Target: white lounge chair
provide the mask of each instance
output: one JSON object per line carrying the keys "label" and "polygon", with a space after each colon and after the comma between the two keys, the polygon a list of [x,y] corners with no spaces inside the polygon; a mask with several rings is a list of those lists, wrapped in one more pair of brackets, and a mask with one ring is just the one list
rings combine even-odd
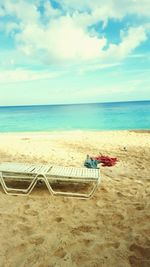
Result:
{"label": "white lounge chair", "polygon": [[[52,166],[48,165],[28,164],[16,163],[0,163],[0,182],[6,194],[17,195],[26,195],[30,193],[36,185],[38,181],[44,181],[49,191],[53,195],[58,195],[74,197],[83,198],[90,198],[94,193],[100,181],[100,169],[92,169],[72,167]],[[57,191],[52,188],[52,185],[54,182],[66,184],[76,184],[80,185],[82,184],[86,185],[88,184],[92,184],[92,189],[87,193],[82,193],[61,191]],[[8,182],[11,182],[19,184],[23,185],[21,188],[8,186]],[[28,182],[28,186],[26,188],[24,184],[26,182]]]}

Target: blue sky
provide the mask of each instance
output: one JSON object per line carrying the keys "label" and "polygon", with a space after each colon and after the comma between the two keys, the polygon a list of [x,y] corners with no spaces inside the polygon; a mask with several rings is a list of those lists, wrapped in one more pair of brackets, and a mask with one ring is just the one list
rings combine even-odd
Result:
{"label": "blue sky", "polygon": [[0,105],[21,105],[44,104],[74,103],[105,102],[138,100],[150,100],[150,15],[149,17],[150,4],[150,0],[92,0],[55,0],[0,0]]}

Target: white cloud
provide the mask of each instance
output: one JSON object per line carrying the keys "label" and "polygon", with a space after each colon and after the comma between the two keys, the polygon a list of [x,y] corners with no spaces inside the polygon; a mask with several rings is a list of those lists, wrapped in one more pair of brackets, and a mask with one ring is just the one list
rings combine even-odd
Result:
{"label": "white cloud", "polygon": [[49,19],[52,17],[56,17],[60,16],[62,12],[61,11],[60,9],[53,8],[50,2],[51,1],[46,0],[48,1],[44,1],[44,14],[48,20]]}
{"label": "white cloud", "polygon": [[126,57],[137,47],[144,41],[147,39],[145,28],[142,26],[137,27],[129,28],[128,33],[122,32],[122,40],[119,45],[111,44],[110,45],[107,51],[104,52],[104,57],[107,58],[114,58],[122,59]]}
{"label": "white cloud", "polygon": [[29,23],[29,24],[33,22],[38,22],[40,14],[39,13],[37,9],[37,6],[31,2],[29,3],[28,1],[22,0],[21,1],[1,0],[4,7],[5,13],[5,15],[9,15],[14,16],[22,22]]}
{"label": "white cloud", "polygon": [[124,36],[123,34],[123,40],[121,44],[119,46],[119,50],[121,51],[119,51],[121,55],[125,55],[125,56],[127,55],[141,43],[147,39],[145,28],[142,26],[138,27],[129,28],[129,30],[127,36]]}
{"label": "white cloud", "polygon": [[[43,3],[40,1],[16,0],[15,2],[10,0],[2,0],[4,10],[6,15],[12,15],[16,17],[16,21],[8,22],[4,30],[9,34],[13,33],[19,50],[20,50],[28,56],[37,58],[47,64],[51,64],[54,62],[70,61],[75,62],[81,62],[98,59],[100,63],[107,64],[115,63],[114,60],[117,61],[126,57],[137,47],[146,40],[148,28],[144,25],[131,27],[126,31],[126,35],[123,35],[119,44],[108,43],[107,38],[99,35],[96,31],[90,32],[88,28],[90,26],[94,23],[101,21],[103,31],[106,27],[108,21],[111,17],[120,20],[128,14],[135,14],[139,16],[148,16],[148,6],[150,9],[150,1],[148,0],[139,1],[133,0],[107,0],[109,1],[101,0],[90,1],[92,0],[71,0],[58,0],[58,1],[62,7],[62,10],[52,6],[49,1],[45,1],[43,5],[43,13],[40,13],[39,8],[39,3]],[[47,19],[46,23],[42,20],[42,16]],[[19,28],[20,32],[16,34],[15,30]],[[112,62],[108,62],[108,60],[113,60]]]}
{"label": "white cloud", "polygon": [[34,53],[34,51],[38,50],[42,50],[46,51],[48,56],[50,60],[54,58],[54,59],[59,60],[67,60],[71,59],[75,60],[77,59],[84,60],[96,58],[100,55],[100,51],[102,50],[106,43],[106,38],[99,38],[91,36],[80,27],[75,24],[71,16],[63,16],[56,20],[56,19],[51,22],[45,27],[40,27],[36,24],[29,25],[25,25],[23,30],[20,34],[16,35],[17,41],[22,44],[21,48],[25,53],[30,54]]}
{"label": "white cloud", "polygon": [[4,23],[2,23],[0,24],[0,28],[4,28],[5,27],[5,31],[8,36],[10,34],[12,37],[15,33],[15,31],[20,29],[18,24],[14,22],[8,22],[10,23],[5,23],[5,25],[4,27]]}
{"label": "white cloud", "polygon": [[75,9],[76,10],[84,12],[87,11],[93,14],[98,15],[102,18],[121,18],[129,14],[135,14],[147,16],[149,17],[150,1],[148,0],[141,0],[143,1],[137,0],[106,0],[92,0],[94,1],[88,0],[61,0],[57,0],[64,9],[68,11],[69,9],[72,13]]}
{"label": "white cloud", "polygon": [[15,83],[25,81],[30,81],[37,80],[48,79],[55,78],[61,75],[63,73],[59,72],[53,72],[51,73],[47,71],[43,71],[37,72],[39,71],[34,71],[22,69],[17,69],[15,70],[9,70],[1,71],[0,74],[0,84],[5,83]]}
{"label": "white cloud", "polygon": [[83,72],[83,74],[90,71],[91,73],[91,71],[100,70],[112,68],[116,67],[121,65],[122,64],[118,62],[114,63],[96,63],[92,62],[94,63],[88,65],[82,66],[80,67],[80,71],[78,71],[82,74]]}
{"label": "white cloud", "polygon": [[60,17],[60,18],[49,23],[47,27],[43,28],[38,27],[38,25],[34,24],[30,25],[26,25],[23,30],[20,34],[16,35],[17,41],[18,41],[23,52],[24,52],[28,55],[33,55],[37,56],[37,53],[43,53],[49,63],[55,61],[68,60],[72,60],[76,61],[99,59],[100,61],[104,61],[110,59],[121,59],[127,56],[137,47],[144,41],[147,39],[146,33],[146,29],[142,26],[138,27],[132,27],[122,36],[122,40],[118,45],[110,43],[106,50],[103,49],[107,43],[107,39],[103,37],[100,38],[96,36],[90,36],[89,33],[77,25],[74,21],[72,17],[68,16]]}

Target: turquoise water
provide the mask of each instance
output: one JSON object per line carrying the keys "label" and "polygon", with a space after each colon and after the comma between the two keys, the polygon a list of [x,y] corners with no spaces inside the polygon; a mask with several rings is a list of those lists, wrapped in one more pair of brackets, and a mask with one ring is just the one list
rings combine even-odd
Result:
{"label": "turquoise water", "polygon": [[60,105],[38,106],[26,106],[4,107],[0,107],[0,132],[18,132],[59,130],[71,130],[76,129],[91,130],[114,130],[137,129],[150,129],[150,101],[139,101],[135,102],[127,102],[105,103],[88,104],[68,105]]}

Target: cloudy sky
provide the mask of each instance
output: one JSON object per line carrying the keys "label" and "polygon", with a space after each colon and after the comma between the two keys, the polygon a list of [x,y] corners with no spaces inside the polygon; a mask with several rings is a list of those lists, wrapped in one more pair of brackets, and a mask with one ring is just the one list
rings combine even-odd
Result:
{"label": "cloudy sky", "polygon": [[150,100],[150,0],[57,0],[0,0],[0,105],[20,105],[43,104],[71,103],[102,102],[141,100]]}

